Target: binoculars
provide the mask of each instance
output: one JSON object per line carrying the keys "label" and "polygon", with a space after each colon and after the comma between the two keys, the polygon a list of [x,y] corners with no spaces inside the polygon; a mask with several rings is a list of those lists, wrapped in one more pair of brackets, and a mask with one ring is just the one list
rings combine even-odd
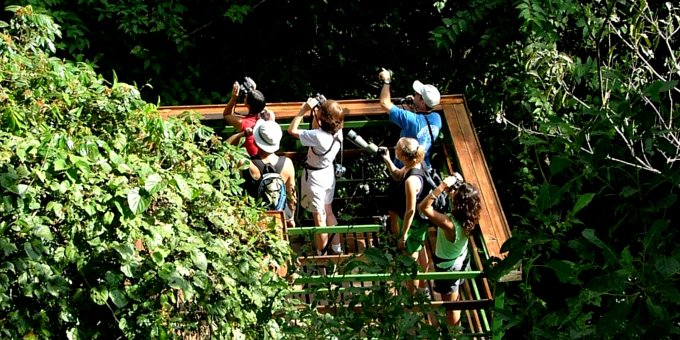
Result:
{"label": "binoculars", "polygon": [[371,142],[367,142],[353,130],[350,130],[347,134],[347,139],[348,139],[357,146],[363,150],[371,154],[375,154],[379,152],[378,146]]}

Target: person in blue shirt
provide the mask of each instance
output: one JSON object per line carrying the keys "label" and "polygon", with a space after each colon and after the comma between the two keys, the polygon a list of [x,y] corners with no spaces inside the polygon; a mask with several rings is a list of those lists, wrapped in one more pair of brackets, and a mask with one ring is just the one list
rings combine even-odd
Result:
{"label": "person in blue shirt", "polygon": [[[425,167],[429,169],[431,167],[430,158],[430,150],[442,127],[442,120],[440,114],[432,111],[435,106],[439,105],[440,101],[440,93],[435,86],[415,80],[412,85],[414,92],[412,99],[412,103],[409,104],[411,111],[396,105],[392,102],[390,92],[391,72],[384,69],[378,74],[382,84],[380,96],[380,105],[389,112],[389,120],[401,128],[400,137],[408,137],[416,139],[420,145],[424,147],[426,152],[424,161]],[[404,164],[395,164],[400,168]]]}
{"label": "person in blue shirt", "polygon": [[[426,150],[422,168],[427,171],[431,168],[430,157],[430,150],[442,127],[442,122],[440,114],[432,111],[440,102],[440,92],[435,86],[415,80],[412,85],[414,93],[408,102],[408,110],[393,103],[390,95],[391,72],[383,68],[379,75],[382,85],[380,96],[380,104],[389,114],[389,120],[401,128],[400,137],[414,138]],[[397,212],[399,208],[392,203],[388,208],[391,232],[398,230],[399,217]],[[427,252],[422,248],[418,257],[420,263],[425,264],[429,263]],[[403,195],[403,192],[399,193],[396,183],[401,180],[396,178],[397,182],[391,182],[389,191],[394,195]],[[402,169],[405,165],[399,159],[395,159],[395,166]],[[419,288],[424,289],[427,281],[421,280]]]}

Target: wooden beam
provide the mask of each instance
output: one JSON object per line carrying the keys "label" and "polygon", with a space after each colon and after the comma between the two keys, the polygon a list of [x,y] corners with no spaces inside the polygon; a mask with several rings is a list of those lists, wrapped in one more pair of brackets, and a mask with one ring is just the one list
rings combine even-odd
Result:
{"label": "wooden beam", "polygon": [[500,201],[493,182],[477,136],[474,129],[469,112],[464,103],[443,104],[446,121],[454,146],[461,172],[467,182],[474,184],[480,190],[482,205],[482,209],[479,222],[484,240],[489,256],[501,258],[505,256],[500,250],[503,243],[512,236],[504,213],[500,205]]}
{"label": "wooden beam", "polygon": [[[201,115],[203,120],[223,120],[223,112],[226,104],[211,104],[209,105],[195,105],[165,106],[159,107],[158,111],[161,117],[166,118],[176,116],[186,111],[195,111]],[[350,110],[350,117],[379,116],[383,116],[387,119],[387,111],[382,108],[378,99],[353,99],[351,100],[338,100],[340,105]],[[266,108],[275,112],[277,120],[282,119],[292,119],[298,112],[304,102],[282,102],[280,103],[268,103]],[[463,99],[462,95],[443,95],[441,101],[441,105],[459,103],[463,103]],[[238,104],[235,111],[243,113],[247,112],[247,108],[243,104]]]}

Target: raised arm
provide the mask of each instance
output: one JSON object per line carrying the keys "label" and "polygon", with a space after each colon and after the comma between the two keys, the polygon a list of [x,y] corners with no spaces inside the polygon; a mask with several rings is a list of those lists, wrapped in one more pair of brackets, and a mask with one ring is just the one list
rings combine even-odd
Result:
{"label": "raised arm", "polygon": [[454,183],[459,180],[454,176],[450,176],[446,178],[421,201],[418,208],[432,223],[439,227],[441,227],[448,231],[454,231],[454,225],[447,215],[441,213],[435,210],[432,205],[435,200],[441,193],[445,191]]}
{"label": "raised arm", "polygon": [[392,161],[390,157],[389,150],[385,147],[380,147],[378,152],[381,156],[387,167],[387,169],[393,179],[398,181],[401,180],[403,174],[402,169],[398,168]]}
{"label": "raised arm", "polygon": [[226,143],[234,145],[238,145],[242,137],[243,138],[252,135],[252,128],[248,128],[243,131],[232,134],[231,136],[226,139]]}
{"label": "raised arm", "polygon": [[383,68],[379,75],[380,81],[381,79],[382,85],[380,95],[380,103],[383,108],[389,112],[389,111],[394,105],[391,100],[390,88],[391,76],[391,72]]}
{"label": "raised arm", "polygon": [[239,92],[239,86],[238,82],[234,82],[232,90],[232,95],[223,112],[223,117],[228,124],[233,127],[238,131],[242,130],[241,129],[241,118],[235,115],[234,114],[235,109]]}
{"label": "raised arm", "polygon": [[299,139],[300,132],[299,127],[305,114],[318,104],[317,100],[313,98],[309,98],[301,107],[299,111],[292,121],[288,129],[288,133],[292,136]]}

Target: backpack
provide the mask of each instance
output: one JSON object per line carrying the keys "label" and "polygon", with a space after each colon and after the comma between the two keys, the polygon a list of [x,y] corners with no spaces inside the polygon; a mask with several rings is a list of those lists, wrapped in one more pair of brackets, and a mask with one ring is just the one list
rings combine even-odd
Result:
{"label": "backpack", "polygon": [[[450,212],[450,202],[447,192],[442,192],[434,201],[432,205],[435,210],[441,213],[445,214]],[[429,188],[428,192],[439,186],[443,181],[440,175],[432,168],[425,172],[425,179]]]}
{"label": "backpack", "polygon": [[286,157],[280,156],[278,161],[274,167],[270,164],[266,164],[260,159],[251,159],[260,172],[261,176],[258,182],[257,189],[257,198],[260,198],[264,202],[267,209],[272,210],[284,210],[287,197],[285,183],[280,173],[282,171]]}
{"label": "backpack", "polygon": [[[423,180],[423,187],[421,191],[423,194],[422,199],[426,198],[430,191],[435,189],[442,181],[441,176],[432,169],[427,170],[421,169],[411,169],[409,173],[412,173],[421,176]],[[446,192],[442,192],[434,201],[432,205],[435,210],[441,213],[445,214],[450,212],[450,201]],[[418,216],[423,220],[427,220],[427,218],[419,212]]]}

